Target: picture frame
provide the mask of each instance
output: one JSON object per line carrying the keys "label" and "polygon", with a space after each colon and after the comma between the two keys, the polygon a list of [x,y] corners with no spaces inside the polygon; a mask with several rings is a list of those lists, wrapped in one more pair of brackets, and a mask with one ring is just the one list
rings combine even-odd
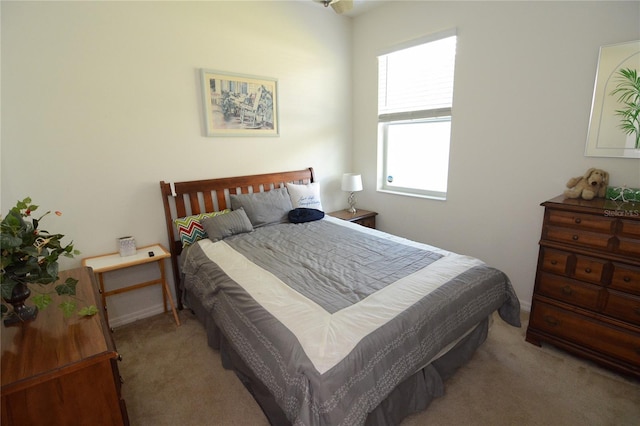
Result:
{"label": "picture frame", "polygon": [[206,136],[279,136],[278,95],[278,81],[273,78],[241,74],[205,69],[201,69],[201,76],[203,95],[203,105]]}
{"label": "picture frame", "polygon": [[600,50],[595,83],[589,127],[585,152],[585,156],[598,157],[640,158],[640,149],[635,146],[635,134],[627,135],[620,127],[620,118],[616,111],[626,108],[618,101],[618,97],[612,94],[617,84],[616,73],[622,69],[634,69],[640,72],[640,41],[631,41],[623,43],[602,46]]}

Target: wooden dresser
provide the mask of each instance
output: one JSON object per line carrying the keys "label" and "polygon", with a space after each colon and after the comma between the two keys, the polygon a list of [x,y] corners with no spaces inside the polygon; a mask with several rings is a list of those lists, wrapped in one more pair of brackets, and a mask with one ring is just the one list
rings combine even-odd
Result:
{"label": "wooden dresser", "polygon": [[53,295],[53,304],[40,312],[34,321],[2,329],[1,382],[1,424],[14,426],[59,425],[128,425],[128,418],[124,402],[121,397],[121,382],[117,364],[119,356],[105,321],[94,275],[89,267],[60,272],[60,281],[72,276],[79,280],[76,290],[79,306],[97,305],[100,314],[89,317],[64,318],[62,311],[57,306],[61,300],[57,295]]}
{"label": "wooden dresser", "polygon": [[529,324],[525,340],[537,345],[546,342],[619,372],[640,378],[640,203],[620,203],[609,200],[599,199],[589,201],[568,199],[559,196],[542,204],[545,208],[536,278]]}

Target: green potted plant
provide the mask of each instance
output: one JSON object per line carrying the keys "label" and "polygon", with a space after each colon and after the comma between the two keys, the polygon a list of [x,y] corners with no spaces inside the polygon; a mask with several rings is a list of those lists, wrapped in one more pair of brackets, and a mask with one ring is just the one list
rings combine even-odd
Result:
{"label": "green potted plant", "polygon": [[618,102],[624,105],[625,109],[616,110],[615,114],[621,117],[619,128],[623,130],[625,134],[630,135],[635,134],[635,148],[640,150],[640,79],[636,70],[628,68],[624,68],[616,71],[617,83],[616,87],[610,94],[614,96],[618,95]]}
{"label": "green potted plant", "polygon": [[[64,236],[39,229],[40,221],[51,212],[47,212],[37,219],[30,216],[39,206],[32,204],[32,199],[28,197],[16,204],[2,220],[0,237],[1,249],[1,270],[0,281],[2,300],[1,307],[6,326],[35,319],[39,309],[43,309],[52,302],[51,294],[54,290],[59,295],[75,296],[77,280],[69,278],[64,282],[57,284],[53,291],[48,286],[58,280],[58,260],[60,256],[72,258],[80,252],[74,249],[73,242],[63,245],[61,241]],[[76,302],[70,298],[59,305],[65,316],[70,317],[76,309]],[[79,315],[91,315],[97,312],[95,305],[79,311]],[[32,299],[34,307],[26,306],[24,302],[31,295],[31,288],[37,293]],[[55,215],[62,215],[59,211]]]}

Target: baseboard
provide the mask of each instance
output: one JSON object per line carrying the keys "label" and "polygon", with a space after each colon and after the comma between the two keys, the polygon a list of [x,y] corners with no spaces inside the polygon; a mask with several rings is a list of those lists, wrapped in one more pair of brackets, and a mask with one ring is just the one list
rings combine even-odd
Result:
{"label": "baseboard", "polygon": [[164,312],[164,307],[162,303],[157,305],[148,307],[141,310],[116,317],[109,317],[109,327],[114,328],[121,326],[134,322],[138,320],[160,314]]}

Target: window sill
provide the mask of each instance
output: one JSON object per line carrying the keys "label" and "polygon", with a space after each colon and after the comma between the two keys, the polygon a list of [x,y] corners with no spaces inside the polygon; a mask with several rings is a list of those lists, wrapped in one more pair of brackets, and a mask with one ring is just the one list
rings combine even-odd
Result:
{"label": "window sill", "polygon": [[446,201],[446,196],[440,196],[421,194],[406,192],[400,191],[396,191],[385,189],[380,188],[376,190],[378,192],[396,195],[411,197],[417,198],[428,199],[439,201]]}

